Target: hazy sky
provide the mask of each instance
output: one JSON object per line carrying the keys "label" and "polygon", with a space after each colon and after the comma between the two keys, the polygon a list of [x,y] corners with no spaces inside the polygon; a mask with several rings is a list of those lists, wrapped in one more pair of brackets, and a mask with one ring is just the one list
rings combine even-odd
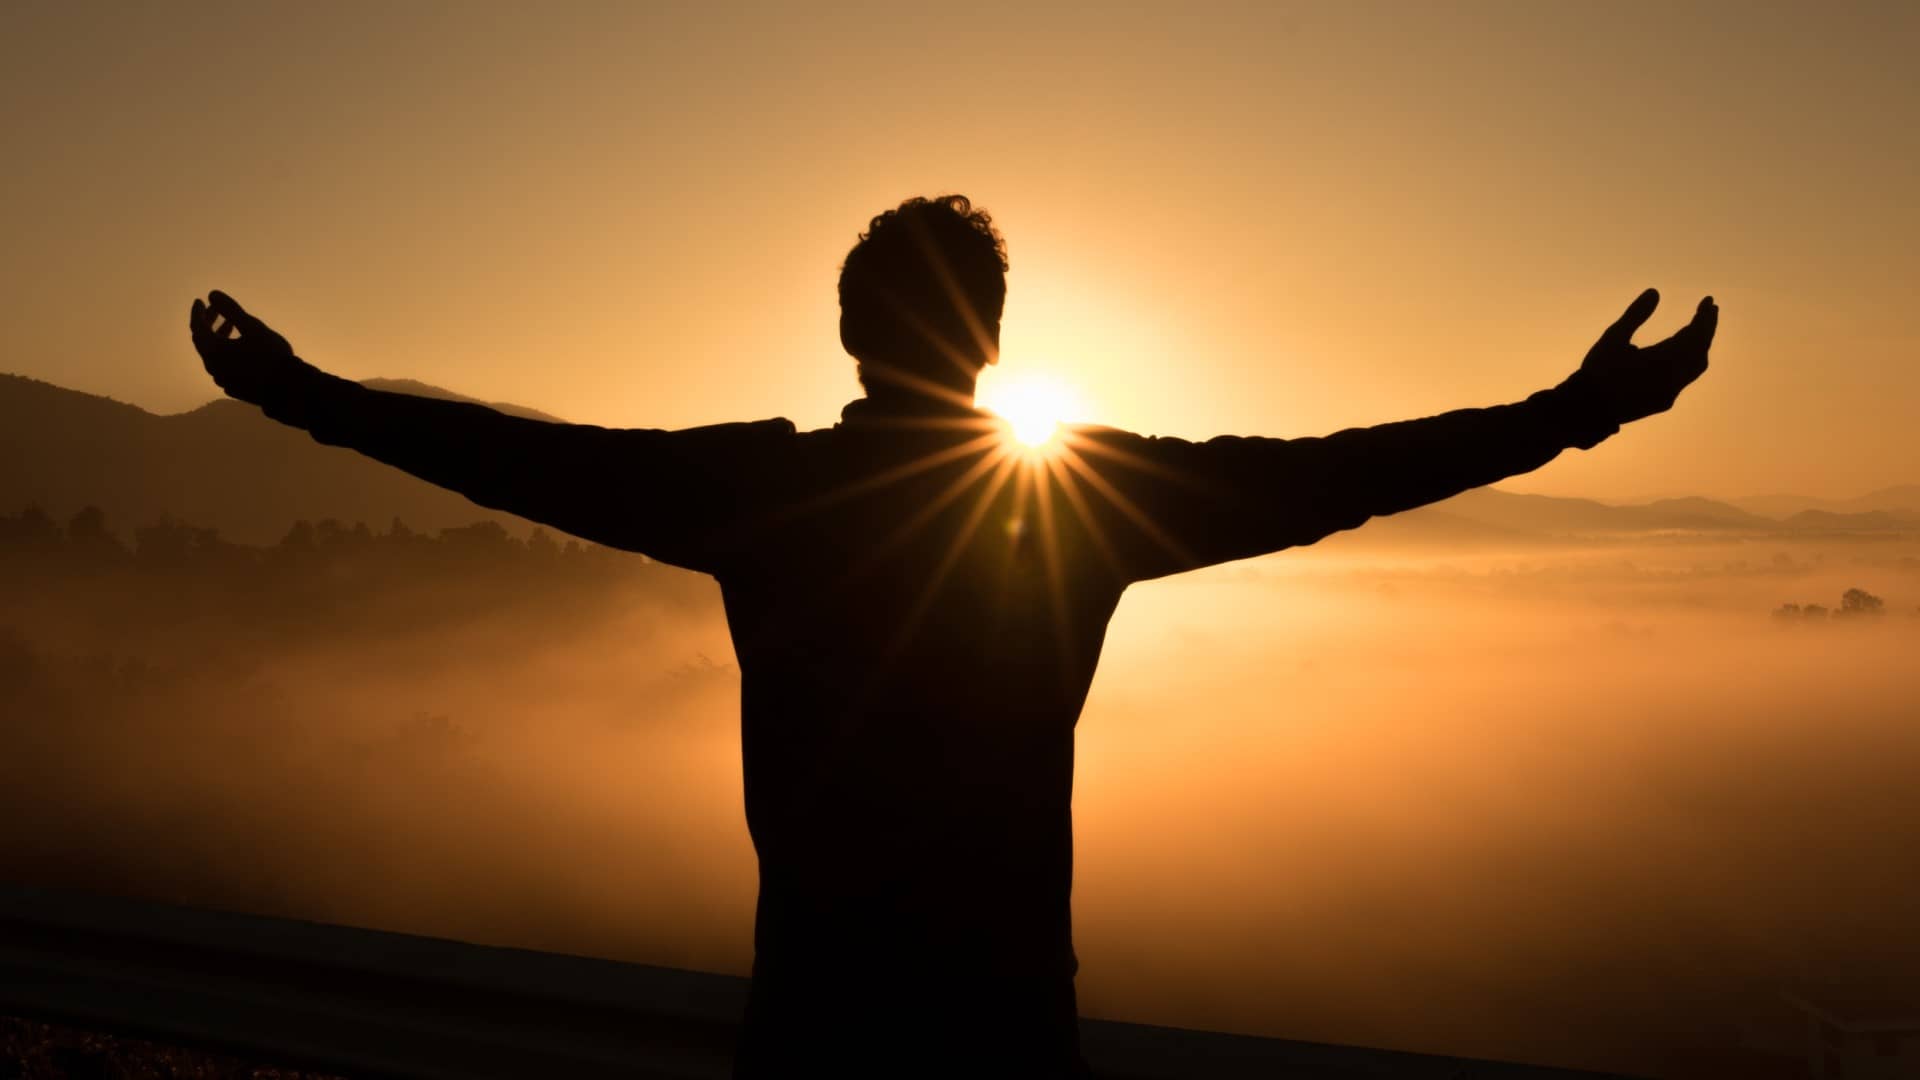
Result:
{"label": "hazy sky", "polygon": [[1003,367],[1070,381],[1102,420],[1150,432],[1304,434],[1521,397],[1567,374],[1596,334],[1646,284],[1668,297],[1650,330],[1664,336],[1710,291],[1724,308],[1714,368],[1674,411],[1515,485],[1577,495],[1855,493],[1920,477],[1920,198],[1920,5],[1360,4],[1053,8],[1033,3],[947,7],[448,5],[55,6],[15,3],[0,10],[0,367],[171,412],[211,397],[183,326],[190,297],[220,286],[280,328],[309,360],[348,376],[407,376],[596,423],[667,427],[775,415],[824,426],[858,390],[834,332],[836,266],[868,216],[910,194],[961,191],[993,211],[1008,237],[1012,265]]}

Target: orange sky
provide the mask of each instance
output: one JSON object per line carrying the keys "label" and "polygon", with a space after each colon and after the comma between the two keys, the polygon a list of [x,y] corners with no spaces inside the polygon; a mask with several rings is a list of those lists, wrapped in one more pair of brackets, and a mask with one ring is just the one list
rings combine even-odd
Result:
{"label": "orange sky", "polygon": [[1004,367],[1069,381],[1105,421],[1156,433],[1302,434],[1517,398],[1564,377],[1602,326],[1645,284],[1668,296],[1650,329],[1664,335],[1709,291],[1724,308],[1714,370],[1671,413],[1512,485],[1573,495],[1851,493],[1920,478],[1920,332],[1913,303],[1920,280],[1920,5],[1728,6],[1267,4],[1146,15],[983,3],[962,8],[612,5],[539,12],[522,5],[107,9],[14,4],[0,12],[1,367],[170,412],[211,396],[183,328],[189,298],[220,286],[282,329],[306,358],[347,376],[409,376],[606,425],[673,426],[774,415],[822,426],[858,388],[835,336],[835,267],[868,215],[910,194],[960,190],[996,213],[1012,256]]}

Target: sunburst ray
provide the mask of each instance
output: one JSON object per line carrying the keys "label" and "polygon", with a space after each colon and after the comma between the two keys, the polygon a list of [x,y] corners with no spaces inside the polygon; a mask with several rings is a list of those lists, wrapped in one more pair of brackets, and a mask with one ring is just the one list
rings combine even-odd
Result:
{"label": "sunburst ray", "polygon": [[1190,564],[1195,561],[1190,552],[1121,491],[1082,458],[1075,446],[1062,446],[1060,454],[1061,459],[1099,494],[1137,526],[1146,535],[1183,563]]}

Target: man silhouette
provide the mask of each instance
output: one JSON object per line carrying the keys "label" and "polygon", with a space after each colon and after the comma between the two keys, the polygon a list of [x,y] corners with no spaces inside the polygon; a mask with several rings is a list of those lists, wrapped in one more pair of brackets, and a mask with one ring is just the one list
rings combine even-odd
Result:
{"label": "man silhouette", "polygon": [[1606,330],[1571,377],[1520,402],[1309,438],[1156,439],[1100,427],[1066,428],[1047,449],[1024,449],[972,401],[978,371],[996,360],[1007,261],[989,216],[959,195],[910,200],[872,220],[840,271],[841,337],[866,391],[832,428],[801,433],[786,419],[668,431],[536,422],[473,405],[372,390],[306,365],[280,336],[219,291],[191,306],[191,335],[208,371],[225,391],[327,444],[349,447],[494,508],[718,578],[742,675],[742,742],[747,821],[761,869],[751,996],[736,1075],[1073,1075],[1080,1072],[1070,911],[1073,733],[1114,608],[1129,583],[1284,549],[1541,466],[1569,447],[1591,448],[1627,422],[1665,410],[1705,368],[1718,312],[1710,297],[1671,339],[1640,349],[1629,340],[1659,301],[1648,289]]}

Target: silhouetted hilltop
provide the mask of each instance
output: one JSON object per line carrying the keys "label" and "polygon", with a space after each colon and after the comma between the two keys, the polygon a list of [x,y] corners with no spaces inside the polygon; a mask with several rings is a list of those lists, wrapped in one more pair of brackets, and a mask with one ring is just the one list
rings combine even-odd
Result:
{"label": "silhouetted hilltop", "polygon": [[1724,501],[1694,496],[1688,497],[1660,499],[1644,504],[1626,508],[1666,520],[1681,520],[1699,522],[1715,522],[1728,526],[1744,528],[1761,528],[1770,524],[1769,519]]}
{"label": "silhouetted hilltop", "polygon": [[541,421],[556,422],[562,418],[538,410],[510,403],[484,401],[430,384],[411,379],[371,378],[360,380],[361,384],[373,389],[407,394],[422,397],[481,404],[503,413]]}
{"label": "silhouetted hilltop", "polygon": [[1491,487],[1462,493],[1431,508],[1490,525],[1523,532],[1555,536],[1676,531],[1779,530],[1783,523],[1742,510],[1730,503],[1699,497],[1663,499],[1641,505],[1615,506],[1593,500],[1506,492]]}
{"label": "silhouetted hilltop", "polygon": [[1718,520],[1683,514],[1673,518],[1644,508],[1613,507],[1593,500],[1512,493],[1484,487],[1464,493],[1434,506],[1479,521],[1517,530],[1555,534],[1600,532],[1671,528],[1722,527]]}
{"label": "silhouetted hilltop", "polygon": [[1750,512],[1783,519],[1812,509],[1832,513],[1868,513],[1877,511],[1911,515],[1920,514],[1920,484],[1904,484],[1881,489],[1850,499],[1835,499],[1787,494],[1756,496],[1731,500],[1734,504]]}
{"label": "silhouetted hilltop", "polygon": [[182,414],[160,416],[121,402],[14,375],[0,375],[0,505],[14,509],[36,503],[60,521],[86,505],[98,505],[121,530],[170,516],[217,529],[228,539],[252,544],[273,544],[294,520],[329,518],[383,526],[398,517],[417,529],[432,531],[493,517],[516,531],[529,527],[523,520],[485,509],[348,450],[322,446],[303,433],[268,420],[250,405],[222,399]]}
{"label": "silhouetted hilltop", "polygon": [[1881,510],[1846,513],[1810,509],[1791,515],[1783,523],[1796,530],[1831,531],[1885,531],[1913,527],[1913,516],[1890,513]]}
{"label": "silhouetted hilltop", "polygon": [[1490,547],[1536,544],[1567,540],[1667,533],[1733,533],[1777,535],[1920,533],[1920,509],[1902,510],[1903,499],[1920,499],[1920,485],[1906,485],[1847,500],[1821,500],[1830,506],[1883,507],[1848,511],[1804,510],[1776,518],[1742,508],[1748,500],[1717,500],[1700,497],[1665,498],[1635,505],[1611,505],[1594,500],[1509,492],[1483,487],[1426,507],[1371,522],[1358,531],[1323,540],[1322,545]]}
{"label": "silhouetted hilltop", "polygon": [[1370,520],[1363,528],[1334,534],[1318,542],[1315,547],[1332,550],[1353,547],[1372,549],[1459,549],[1510,548],[1542,543],[1552,539],[1540,532],[1481,521],[1465,515],[1431,507]]}

